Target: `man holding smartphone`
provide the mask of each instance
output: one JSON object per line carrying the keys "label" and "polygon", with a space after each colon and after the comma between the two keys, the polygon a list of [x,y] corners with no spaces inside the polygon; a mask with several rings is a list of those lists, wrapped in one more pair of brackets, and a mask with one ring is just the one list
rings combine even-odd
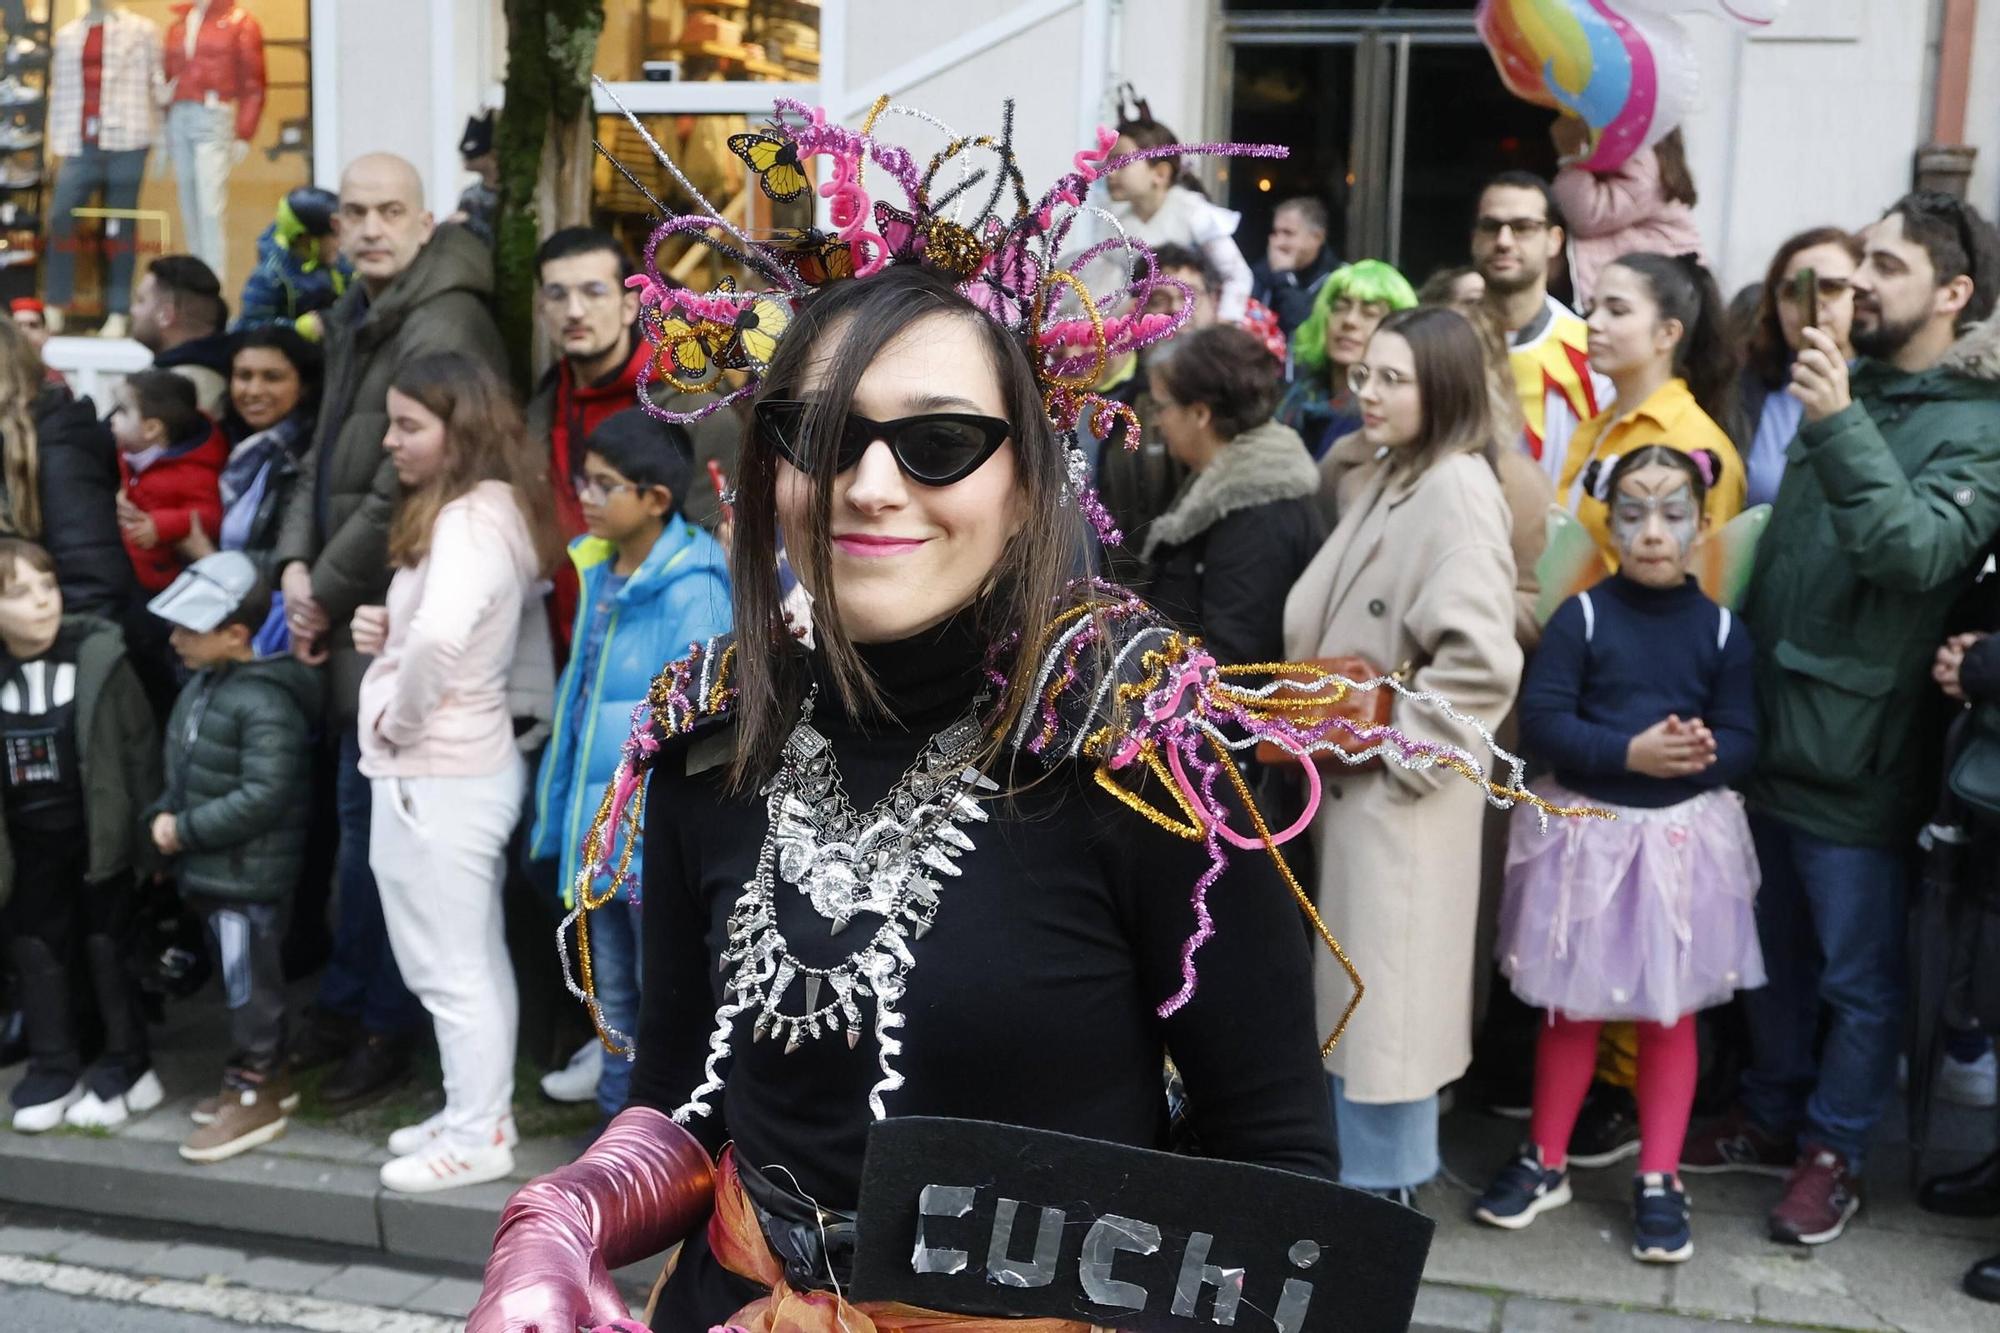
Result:
{"label": "man holding smartphone", "polygon": [[[1755,682],[1765,735],[1756,770],[1745,786],[1764,881],[1756,907],[1770,985],[1745,995],[1753,1047],[1739,1109],[1690,1137],[1682,1165],[1687,1172],[1741,1171],[1786,1177],[1785,1193],[1768,1220],[1773,1239],[1807,1245],[1835,1240],[1859,1207],[1862,1161],[1894,1090],[1902,1023],[1905,907],[1914,835],[1929,811],[1939,764],[1929,741],[1940,732],[1929,668],[1952,606],[1972,582],[2000,525],[2000,334],[1986,324],[2000,292],[2000,234],[1970,206],[1952,196],[1922,191],[1903,198],[1864,232],[1865,258],[1853,278],[1855,369],[1825,330],[1807,324],[1789,389],[1804,411],[1742,613],[1756,649]],[[1821,1005],[1832,1015],[1823,1044],[1816,1040]]]}

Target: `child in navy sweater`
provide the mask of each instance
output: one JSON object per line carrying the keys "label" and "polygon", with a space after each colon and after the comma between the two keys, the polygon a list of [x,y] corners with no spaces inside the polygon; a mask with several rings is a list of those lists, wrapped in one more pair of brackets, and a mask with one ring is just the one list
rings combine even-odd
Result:
{"label": "child in navy sweater", "polygon": [[1765,982],[1753,910],[1760,875],[1741,799],[1726,786],[1749,771],[1756,745],[1748,637],[1738,620],[1707,597],[1687,571],[1709,485],[1721,470],[1713,454],[1650,446],[1594,465],[1585,485],[1607,500],[1620,571],[1556,610],[1524,680],[1519,706],[1522,742],[1554,769],[1540,794],[1560,803],[1611,806],[1616,820],[1574,820],[1547,834],[1517,815],[1507,861],[1499,954],[1517,996],[1549,1014],[1539,1040],[1531,1140],[1474,1206],[1477,1220],[1512,1230],[1569,1201],[1566,1149],[1594,1070],[1599,1029],[1606,1020],[1637,1023],[1641,1154],[1635,1187],[1633,1256],[1645,1262],[1681,1262],[1693,1253],[1687,1205],[1676,1171],[1692,1107],[1698,1060],[1694,1014]]}

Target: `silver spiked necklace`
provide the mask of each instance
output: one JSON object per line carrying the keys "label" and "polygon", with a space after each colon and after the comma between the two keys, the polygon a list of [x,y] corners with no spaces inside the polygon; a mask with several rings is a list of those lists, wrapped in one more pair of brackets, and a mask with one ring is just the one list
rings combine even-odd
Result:
{"label": "silver spiked necklace", "polygon": [[[809,694],[766,794],[769,828],[755,869],[730,913],[720,967],[729,974],[728,997],[718,1009],[702,1083],[676,1113],[677,1121],[711,1113],[709,1097],[724,1086],[720,1065],[729,1056],[736,1019],[752,1013],[752,1039],[782,1041],[787,1055],[824,1036],[844,1035],[850,1048],[858,1045],[864,1026],[872,1026],[882,1075],[867,1099],[875,1119],[885,1117],[884,1095],[902,1086],[903,1078],[890,1062],[903,1048],[894,1033],[905,1021],[897,1007],[916,961],[909,945],[929,931],[939,907],[940,878],[960,875],[956,860],[975,845],[961,825],[989,819],[975,797],[998,786],[970,763],[982,744],[978,705],[928,741],[914,763],[883,799],[865,814],[855,811],[841,782],[831,742],[811,724],[815,695]],[[837,936],[861,913],[881,918],[866,943],[835,965],[821,969],[797,959],[777,924],[777,882],[793,885]],[[873,999],[872,1025],[863,1018],[862,1000]],[[795,987],[801,995],[799,1008],[784,1007]]]}

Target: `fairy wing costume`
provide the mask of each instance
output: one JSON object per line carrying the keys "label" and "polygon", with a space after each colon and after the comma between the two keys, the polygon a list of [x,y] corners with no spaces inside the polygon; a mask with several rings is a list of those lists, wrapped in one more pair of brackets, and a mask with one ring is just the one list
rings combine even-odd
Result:
{"label": "fairy wing costume", "polygon": [[[1331,1169],[1324,1090],[1311,1029],[1310,977],[1297,922],[1341,952],[1276,848],[1308,827],[1321,782],[1313,761],[1445,767],[1501,803],[1532,802],[1513,755],[1469,753],[1326,712],[1325,703],[1356,690],[1393,689],[1483,731],[1439,698],[1278,663],[1226,669],[1129,592],[1087,582],[1074,587],[1035,634],[995,641],[972,608],[921,641],[862,649],[897,726],[846,717],[808,652],[786,666],[803,702],[776,770],[750,800],[724,790],[740,654],[796,652],[789,641],[717,639],[667,667],[650,690],[586,842],[577,886],[578,992],[591,1006],[588,913],[626,883],[638,838],[646,836],[646,1008],[630,1107],[606,1136],[625,1185],[608,1198],[591,1154],[521,1192],[505,1214],[474,1329],[508,1329],[523,1308],[587,1324],[607,1317],[600,1267],[642,1231],[655,1249],[690,1239],[668,1299],[673,1328],[739,1315],[750,1329],[830,1329],[884,1314],[814,1290],[791,1246],[828,1259],[853,1201],[869,1125],[894,1113],[992,1119],[1144,1147],[1165,1141],[1162,1054],[1181,1064],[1205,1152],[1323,1175]],[[793,167],[823,159],[833,229],[756,241],[713,214],[669,219],[655,236],[640,285],[654,372],[687,389],[714,390],[723,371],[748,377],[719,402],[750,395],[799,303],[818,287],[910,262],[952,275],[961,294],[1028,347],[1052,423],[1137,443],[1128,410],[1091,392],[1108,359],[1167,337],[1187,319],[1185,288],[1174,314],[1140,314],[1160,278],[1145,247],[1122,237],[1069,248],[1091,181],[1117,166],[1108,129],[1039,200],[1023,187],[1006,123],[998,136],[952,137],[925,163],[878,132],[886,100],[854,131],[787,101],[753,147],[791,190]],[[1262,740],[1301,758],[1309,794],[1305,816],[1284,830],[1267,827],[1237,762]],[[720,248],[772,288],[685,293],[660,279],[659,243],[682,234]],[[1072,435],[1065,498],[1115,541]],[[1079,275],[1113,254],[1129,259],[1127,282],[1094,294]],[[734,1140],[711,1181],[669,1180],[648,1156],[681,1170]],[[864,178],[901,187],[901,205],[871,198]],[[707,1228],[698,1234],[703,1184],[716,1190]],[[952,1315],[877,1327],[945,1327]],[[1211,144],[1138,154],[1242,150]],[[605,1031],[615,1053],[635,1043]]]}

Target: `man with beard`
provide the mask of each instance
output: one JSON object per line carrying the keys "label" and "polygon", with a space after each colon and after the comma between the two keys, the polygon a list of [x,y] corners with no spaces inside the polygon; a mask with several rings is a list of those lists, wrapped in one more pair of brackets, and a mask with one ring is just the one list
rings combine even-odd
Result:
{"label": "man with beard", "polygon": [[131,305],[131,337],[155,354],[154,368],[173,371],[195,385],[199,409],[212,419],[219,419],[227,403],[228,380],[233,344],[226,332],[228,309],[215,274],[206,263],[193,255],[167,255],[154,259],[135,289]]}
{"label": "man with beard", "polygon": [[1578,427],[1608,405],[1615,393],[1607,381],[1591,373],[1587,358],[1587,330],[1583,320],[1548,292],[1549,267],[1565,246],[1564,233],[1548,182],[1528,171],[1509,171],[1493,178],[1479,196],[1471,238],[1471,256],[1485,283],[1485,304],[1506,332],[1524,419],[1523,449],[1545,467],[1552,485],[1558,483],[1570,440]]}
{"label": "man with beard", "polygon": [[[637,271],[618,240],[608,232],[580,225],[555,232],[537,250],[537,306],[542,330],[561,355],[542,380],[526,409],[531,437],[548,440],[558,519],[566,541],[584,534],[585,528],[579,493],[584,441],[609,417],[637,404],[638,381],[651,349],[637,334],[640,294],[624,284]],[[683,513],[712,530],[719,519],[719,502],[704,472],[710,460],[733,472],[741,424],[733,412],[723,411],[691,425],[696,481],[679,500]],[[566,651],[573,626],[577,592],[576,573],[566,565],[558,574],[549,609],[559,651]],[[673,410],[683,412],[708,399],[675,393],[656,372],[648,388],[656,401],[674,397]]]}
{"label": "man with beard", "polygon": [[1954,604],[1971,585],[2000,526],[2000,331],[1989,321],[2000,286],[2000,235],[1967,203],[1940,193],[1909,194],[1864,232],[1865,258],[1854,279],[1853,344],[1861,357],[1851,370],[1826,332],[1808,327],[1789,390],[1804,410],[1742,612],[1756,650],[1754,673],[1763,733],[1757,768],[1745,786],[1763,879],[1756,908],[1770,985],[1744,995],[1753,1049],[1739,1109],[1689,1138],[1682,1169],[1787,1175],[1785,1194],[1768,1219],[1773,1239],[1804,1245],[1835,1240],[1859,1206],[1862,1160],[1893,1091],[1902,1026],[1905,902],[1914,834],[1932,806],[1942,701],[1928,670]]}

